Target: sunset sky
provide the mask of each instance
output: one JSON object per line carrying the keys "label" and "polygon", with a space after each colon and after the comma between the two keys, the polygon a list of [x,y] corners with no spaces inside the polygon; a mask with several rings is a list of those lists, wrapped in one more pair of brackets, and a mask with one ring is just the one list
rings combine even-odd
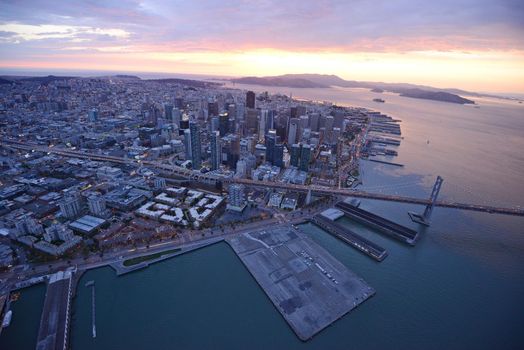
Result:
{"label": "sunset sky", "polygon": [[254,75],[258,76],[291,73],[321,73],[336,74],[346,79],[357,80],[418,83],[440,87],[453,87],[479,91],[524,93],[524,0],[464,0],[416,1],[386,0],[364,1],[293,0],[231,1],[124,1],[120,0],[88,1],[0,1],[0,67],[1,71],[30,69],[62,72],[66,70],[103,70],[123,72],[159,72],[238,76]]}

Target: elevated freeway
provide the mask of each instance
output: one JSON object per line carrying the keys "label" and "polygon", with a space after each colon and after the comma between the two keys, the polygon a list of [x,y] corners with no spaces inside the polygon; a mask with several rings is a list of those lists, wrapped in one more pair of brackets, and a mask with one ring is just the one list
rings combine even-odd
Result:
{"label": "elevated freeway", "polygon": [[[301,185],[293,184],[226,177],[208,173],[202,173],[171,164],[168,164],[157,161],[141,160],[130,158],[110,156],[98,153],[92,153],[76,150],[26,143],[14,140],[2,139],[0,146],[15,149],[29,151],[27,152],[37,151],[60,155],[66,157],[86,159],[139,166],[143,165],[162,170],[181,177],[189,178],[190,180],[204,182],[240,183],[247,186],[279,189],[300,192],[306,192],[311,191],[320,195],[336,195],[405,203],[417,204],[426,206],[432,202],[428,199],[426,199],[404,196],[369,192],[360,190],[332,187],[326,187],[314,185]],[[432,203],[435,207],[440,207],[453,208],[472,211],[519,216],[524,216],[524,207],[503,207],[482,205],[449,201],[439,200]]]}

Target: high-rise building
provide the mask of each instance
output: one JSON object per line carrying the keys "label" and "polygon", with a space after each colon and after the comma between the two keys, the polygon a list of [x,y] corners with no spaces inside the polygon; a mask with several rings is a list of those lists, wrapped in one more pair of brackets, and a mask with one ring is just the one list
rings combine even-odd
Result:
{"label": "high-rise building", "polygon": [[287,139],[287,145],[296,143],[297,139],[298,128],[298,124],[299,124],[298,120],[299,119],[294,118],[290,119],[288,136]]}
{"label": "high-rise building", "polygon": [[231,184],[228,190],[229,192],[227,209],[242,212],[246,206],[245,193],[245,186],[242,184]]}
{"label": "high-rise building", "polygon": [[214,101],[210,101],[209,103],[208,101],[208,117],[214,116],[218,116],[219,112],[218,102]]}
{"label": "high-rise building", "polygon": [[312,131],[315,132],[319,130],[319,121],[320,117],[319,113],[311,113],[309,117],[309,126]]}
{"label": "high-rise building", "polygon": [[258,111],[254,109],[249,109],[247,110],[246,119],[246,124],[247,132],[251,135],[256,133],[257,132],[258,124]]}
{"label": "high-rise building", "polygon": [[98,195],[90,195],[87,200],[89,211],[95,216],[99,217],[103,217],[107,216],[108,212],[106,208],[106,202],[104,198],[102,196]]}
{"label": "high-rise building", "polygon": [[201,165],[201,149],[200,132],[200,128],[196,121],[190,121],[189,125],[191,145],[190,144],[191,152],[191,157],[193,169],[200,169]]}
{"label": "high-rise building", "polygon": [[252,91],[247,91],[246,96],[246,107],[249,108],[254,109],[255,107],[255,93]]}
{"label": "high-rise building", "polygon": [[174,99],[174,103],[176,108],[180,109],[184,109],[185,105],[184,107],[185,102],[184,104],[184,99],[180,97],[178,97]]}
{"label": "high-rise building", "polygon": [[164,118],[169,121],[172,121],[173,117],[173,105],[169,104],[164,104]]}
{"label": "high-rise building", "polygon": [[219,116],[219,126],[220,136],[225,136],[229,131],[229,116],[227,112],[225,113],[221,113]]}
{"label": "high-rise building", "polygon": [[284,145],[281,143],[277,143],[274,148],[272,165],[282,168],[284,164],[283,163],[283,157]]}
{"label": "high-rise building", "polygon": [[91,122],[96,122],[98,119],[98,110],[94,108],[88,111],[88,121]]}
{"label": "high-rise building", "polygon": [[175,125],[177,129],[180,129],[180,123],[182,115],[180,109],[176,108],[174,108],[171,113],[172,117],[171,122]]}
{"label": "high-rise building", "polygon": [[64,217],[71,219],[75,218],[80,215],[81,211],[81,197],[79,192],[76,191],[65,194],[59,204],[60,209]]}
{"label": "high-rise building", "polygon": [[344,112],[341,110],[337,110],[333,113],[334,115],[334,127],[336,127],[342,129],[344,120],[345,119]]}
{"label": "high-rise building", "polygon": [[266,154],[266,161],[272,163],[273,163],[274,159],[274,156],[275,146],[277,143],[277,138],[276,131],[274,130],[270,130],[266,136],[265,140]]}
{"label": "high-rise building", "polygon": [[221,161],[221,155],[222,149],[221,151],[220,135],[218,131],[215,131],[211,133],[210,147],[211,155],[211,168],[212,170],[216,170],[220,167]]}
{"label": "high-rise building", "polygon": [[290,157],[290,164],[293,166],[298,168],[300,163],[301,149],[300,144],[294,144],[291,146]]}
{"label": "high-rise building", "polygon": [[185,154],[185,158],[186,160],[190,160],[192,157],[191,138],[190,128],[184,130],[184,142]]}
{"label": "high-rise building", "polygon": [[311,160],[312,156],[312,151],[311,146],[306,144],[307,145],[302,145],[301,151],[300,164],[299,169],[307,172],[309,169],[309,164]]}
{"label": "high-rise building", "polygon": [[265,110],[261,110],[259,122],[259,126],[258,128],[259,134],[258,136],[259,140],[263,140],[266,132],[266,124],[268,117],[268,110],[267,110],[263,109]]}
{"label": "high-rise building", "polygon": [[213,116],[211,119],[210,126],[210,132],[219,131],[219,117],[217,116]]}

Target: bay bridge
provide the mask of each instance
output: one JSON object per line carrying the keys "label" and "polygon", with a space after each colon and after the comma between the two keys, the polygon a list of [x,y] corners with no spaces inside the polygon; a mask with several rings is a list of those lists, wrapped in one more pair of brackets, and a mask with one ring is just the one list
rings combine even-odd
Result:
{"label": "bay bridge", "polygon": [[411,214],[413,220],[422,224],[428,224],[429,217],[432,207],[438,207],[453,208],[472,211],[519,216],[524,216],[524,207],[504,207],[464,203],[436,199],[443,179],[438,178],[430,198],[420,198],[390,194],[376,193],[362,190],[312,185],[304,185],[255,180],[221,176],[213,173],[203,173],[175,165],[154,161],[112,156],[69,149],[32,144],[13,140],[4,139],[0,142],[0,146],[10,149],[23,150],[29,152],[38,151],[68,157],[140,166],[149,166],[193,181],[210,183],[219,182],[226,184],[234,183],[243,184],[250,187],[269,188],[301,192],[310,192],[320,195],[334,195],[414,204],[427,206],[423,215]]}

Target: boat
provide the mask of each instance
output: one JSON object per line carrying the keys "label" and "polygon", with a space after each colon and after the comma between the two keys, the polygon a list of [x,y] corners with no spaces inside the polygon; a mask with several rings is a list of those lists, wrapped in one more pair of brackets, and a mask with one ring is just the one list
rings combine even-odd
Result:
{"label": "boat", "polygon": [[94,280],[89,280],[91,281],[86,282],[85,287],[87,287],[94,286],[95,282]]}
{"label": "boat", "polygon": [[2,328],[8,327],[10,325],[12,316],[12,312],[10,309],[5,315],[2,322]]}
{"label": "boat", "polygon": [[384,100],[380,98],[376,98],[372,100],[375,102],[384,103],[385,103],[385,100]]}

